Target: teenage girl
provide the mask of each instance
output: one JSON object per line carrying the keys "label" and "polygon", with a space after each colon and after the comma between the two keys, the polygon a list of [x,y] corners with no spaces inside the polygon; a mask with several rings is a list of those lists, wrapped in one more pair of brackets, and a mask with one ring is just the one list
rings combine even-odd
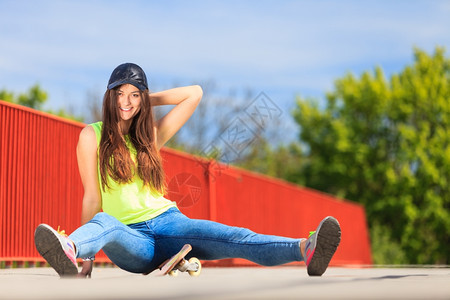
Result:
{"label": "teenage girl", "polygon": [[[78,165],[84,189],[81,221],[83,225],[67,237],[62,235],[46,224],[39,225],[35,232],[35,243],[38,251],[56,271],[61,276],[73,276],[86,277],[91,275],[95,254],[102,249],[112,262],[124,270],[135,273],[149,273],[181,249],[184,244],[191,244],[193,249],[187,257],[194,256],[202,260],[213,260],[227,258],[243,258],[265,266],[272,266],[297,261],[305,261],[309,276],[319,276],[324,273],[339,244],[341,233],[339,224],[333,216],[323,219],[309,239],[298,239],[258,234],[244,228],[233,227],[210,221],[190,219],[180,212],[175,203],[165,198],[164,173],[159,150],[185,123],[194,112],[202,97],[202,90],[200,86],[181,87],[153,93],[149,93],[146,75],[137,64],[125,63],[115,68],[110,77],[103,101],[103,121],[88,125],[81,131],[77,148]],[[173,109],[159,120],[154,120],[152,108],[159,105],[174,105]],[[76,258],[84,258],[82,269],[79,273]]]}

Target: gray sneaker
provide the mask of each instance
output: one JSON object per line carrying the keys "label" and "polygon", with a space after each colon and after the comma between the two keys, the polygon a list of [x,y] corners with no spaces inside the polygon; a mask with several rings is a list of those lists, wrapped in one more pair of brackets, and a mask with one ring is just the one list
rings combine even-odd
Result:
{"label": "gray sneaker", "polygon": [[61,277],[70,276],[76,276],[78,273],[75,250],[71,241],[65,236],[61,234],[48,225],[46,224],[41,224],[36,228],[35,235],[35,245],[38,251],[43,257],[55,270]]}
{"label": "gray sneaker", "polygon": [[341,239],[341,231],[339,223],[334,217],[328,216],[321,221],[315,232],[312,232],[306,242],[305,253],[305,261],[307,268],[308,275],[313,276],[320,276],[325,272],[332,257],[336,251]]}

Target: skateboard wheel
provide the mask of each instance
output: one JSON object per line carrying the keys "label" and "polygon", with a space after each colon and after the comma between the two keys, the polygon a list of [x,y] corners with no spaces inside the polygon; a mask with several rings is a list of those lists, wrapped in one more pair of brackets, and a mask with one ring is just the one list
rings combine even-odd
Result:
{"label": "skateboard wheel", "polygon": [[174,269],[172,270],[167,274],[172,277],[177,277],[178,275],[178,270]]}
{"label": "skateboard wheel", "polygon": [[192,264],[196,264],[198,267],[199,268],[195,271],[188,271],[189,275],[195,277],[199,276],[201,272],[202,268],[200,261],[197,258],[193,257],[189,259],[189,263]]}

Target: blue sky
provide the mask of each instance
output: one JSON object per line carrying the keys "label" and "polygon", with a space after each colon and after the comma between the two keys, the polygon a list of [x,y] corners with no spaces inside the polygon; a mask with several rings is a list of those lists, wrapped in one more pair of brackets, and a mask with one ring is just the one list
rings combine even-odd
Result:
{"label": "blue sky", "polygon": [[81,111],[86,104],[86,92],[94,89],[103,93],[112,68],[123,62],[134,62],[144,67],[152,87],[156,88],[169,87],[175,83],[188,84],[214,79],[219,90],[250,88],[256,93],[264,92],[285,110],[293,107],[296,94],[305,97],[323,97],[325,92],[332,89],[334,80],[350,71],[356,74],[380,65],[388,75],[399,71],[413,60],[412,50],[414,45],[431,53],[438,44],[450,50],[450,1],[398,1],[388,0],[366,1],[99,1],[18,1],[0,0],[0,89],[5,88],[17,93],[25,91],[36,82],[49,93],[48,108],[71,107]]}

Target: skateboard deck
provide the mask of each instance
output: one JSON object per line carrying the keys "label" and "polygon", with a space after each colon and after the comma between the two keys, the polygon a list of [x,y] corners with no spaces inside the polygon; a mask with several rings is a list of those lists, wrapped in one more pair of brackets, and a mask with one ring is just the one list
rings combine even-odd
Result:
{"label": "skateboard deck", "polygon": [[193,257],[188,261],[184,257],[192,250],[192,246],[188,244],[185,244],[180,251],[169,259],[159,266],[159,271],[157,275],[159,276],[163,276],[168,274],[172,276],[177,276],[177,271],[186,272],[186,271],[192,276],[196,276],[200,275],[201,269],[201,264],[198,259]]}

